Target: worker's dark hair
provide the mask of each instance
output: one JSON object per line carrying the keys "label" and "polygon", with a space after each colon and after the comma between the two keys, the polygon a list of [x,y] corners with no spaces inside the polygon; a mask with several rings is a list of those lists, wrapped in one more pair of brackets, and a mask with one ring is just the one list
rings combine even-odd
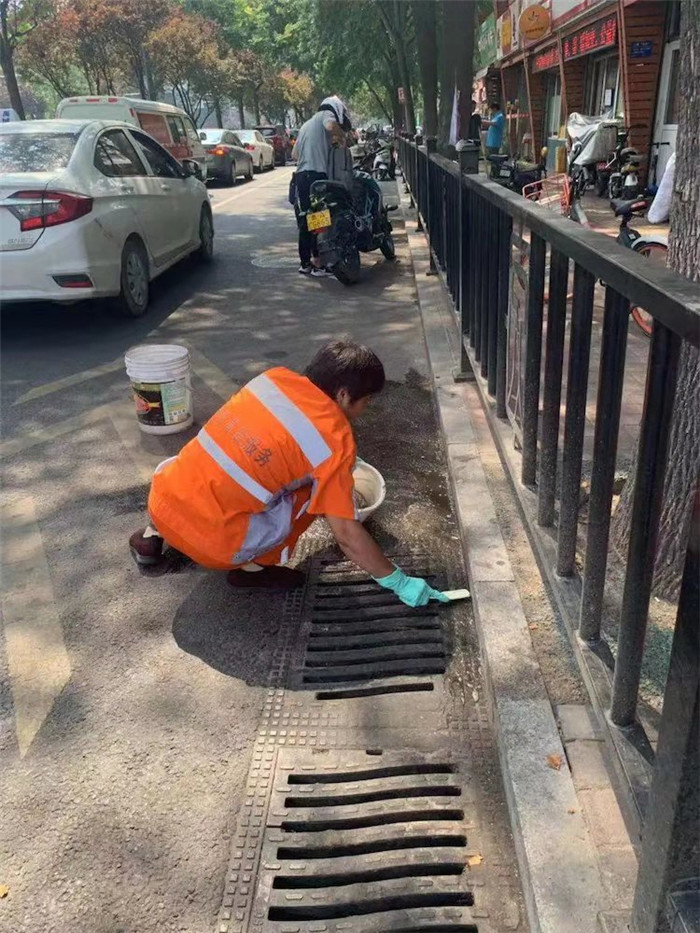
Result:
{"label": "worker's dark hair", "polygon": [[352,402],[369,395],[377,394],[383,389],[385,382],[385,373],[383,365],[375,353],[370,349],[355,342],[348,338],[342,338],[323,347],[316,353],[305,372],[310,381],[335,401],[340,390],[346,388]]}
{"label": "worker's dark hair", "polygon": [[491,110],[492,109],[500,110],[500,102],[496,101],[492,101],[489,106]]}

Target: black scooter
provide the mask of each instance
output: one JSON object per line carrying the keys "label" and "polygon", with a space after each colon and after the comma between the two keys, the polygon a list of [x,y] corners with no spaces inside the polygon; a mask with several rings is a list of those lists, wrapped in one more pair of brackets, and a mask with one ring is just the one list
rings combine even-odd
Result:
{"label": "black scooter", "polygon": [[548,150],[545,146],[541,151],[540,161],[536,163],[529,162],[506,155],[492,155],[488,157],[491,164],[490,179],[522,195],[523,188],[546,177],[546,159]]}
{"label": "black scooter", "polygon": [[358,281],[360,274],[360,252],[368,252],[379,249],[388,261],[395,260],[395,247],[388,213],[398,208],[394,205],[385,205],[380,187],[368,172],[355,168],[351,188],[337,181],[322,180],[312,183],[310,194],[311,208],[306,217],[308,229],[317,234],[317,247],[321,264],[332,272],[342,284],[351,285]]}

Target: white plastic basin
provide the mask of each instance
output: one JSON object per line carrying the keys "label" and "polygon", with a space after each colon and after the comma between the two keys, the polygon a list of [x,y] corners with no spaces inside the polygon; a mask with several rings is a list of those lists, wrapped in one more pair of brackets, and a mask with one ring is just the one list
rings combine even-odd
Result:
{"label": "white plastic basin", "polygon": [[382,474],[370,464],[358,458],[353,474],[355,488],[367,504],[365,507],[358,509],[358,517],[361,522],[365,522],[383,503],[386,493],[386,485]]}

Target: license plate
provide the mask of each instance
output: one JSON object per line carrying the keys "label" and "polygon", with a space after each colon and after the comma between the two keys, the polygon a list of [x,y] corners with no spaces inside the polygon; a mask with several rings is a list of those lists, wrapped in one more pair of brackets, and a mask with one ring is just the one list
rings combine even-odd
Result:
{"label": "license plate", "polygon": [[326,210],[318,211],[307,215],[307,228],[309,231],[313,231],[331,226],[331,217],[330,210]]}
{"label": "license plate", "polygon": [[509,178],[511,173],[509,169],[505,169],[501,168],[499,173],[500,177],[502,177]]}

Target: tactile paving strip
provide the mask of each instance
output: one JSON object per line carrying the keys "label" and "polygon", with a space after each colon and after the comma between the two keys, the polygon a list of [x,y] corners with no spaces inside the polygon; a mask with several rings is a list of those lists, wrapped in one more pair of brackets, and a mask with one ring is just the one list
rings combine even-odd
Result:
{"label": "tactile paving strip", "polygon": [[[470,673],[462,669],[463,651],[453,659],[451,646],[465,611],[448,607],[441,617],[448,674],[391,675],[365,681],[302,684],[300,678],[311,628],[310,608],[328,597],[317,595],[337,574],[346,581],[351,564],[314,559],[305,593],[290,593],[249,774],[246,801],[237,818],[231,860],[215,933],[402,933],[523,930],[519,887],[502,797],[493,736],[487,710],[464,689]],[[466,846],[439,845],[382,851],[362,851],[340,856],[341,873],[352,869],[359,874],[355,884],[337,884],[338,869],[322,867],[323,859],[287,858],[285,839],[326,836],[336,842],[350,834],[368,841],[385,839],[391,831],[383,820],[389,808],[401,818],[402,836],[424,833],[430,842],[435,825],[449,835],[466,838]],[[419,768],[416,774],[390,774],[346,782],[287,783],[289,774],[336,773],[340,765],[376,769],[408,758]],[[338,811],[341,819],[351,819],[349,807],[365,820],[371,807],[378,825],[299,829],[313,809]],[[370,882],[383,898],[406,892],[412,899],[391,901],[393,910],[376,913],[347,913],[359,903],[370,909],[360,896]],[[443,817],[450,808],[465,813],[461,819],[405,819],[420,806]],[[396,561],[412,573],[431,572],[426,558],[401,555]],[[327,889],[273,886],[276,878],[292,884],[320,873]],[[413,896],[437,893],[463,898],[473,894],[474,906],[445,898],[440,902]],[[320,905],[324,909],[308,920],[286,909],[294,906]],[[463,576],[437,574],[433,578],[436,586],[457,585]],[[471,855],[487,865],[449,875]],[[445,874],[427,876],[410,874],[435,862]],[[322,804],[320,808],[296,806],[307,793]],[[420,773],[421,764],[456,768],[452,771]],[[351,804],[331,799],[344,793],[355,795]],[[424,787],[436,791],[424,798],[414,797]],[[359,794],[380,794],[382,799],[357,798]],[[340,891],[346,898],[334,903],[330,896]],[[442,788],[458,786],[457,798]],[[407,792],[402,798],[387,796],[402,789]],[[392,876],[403,865],[407,876]],[[298,828],[280,825],[287,818]],[[271,907],[285,910],[269,917]],[[302,861],[313,865],[302,872]]]}

